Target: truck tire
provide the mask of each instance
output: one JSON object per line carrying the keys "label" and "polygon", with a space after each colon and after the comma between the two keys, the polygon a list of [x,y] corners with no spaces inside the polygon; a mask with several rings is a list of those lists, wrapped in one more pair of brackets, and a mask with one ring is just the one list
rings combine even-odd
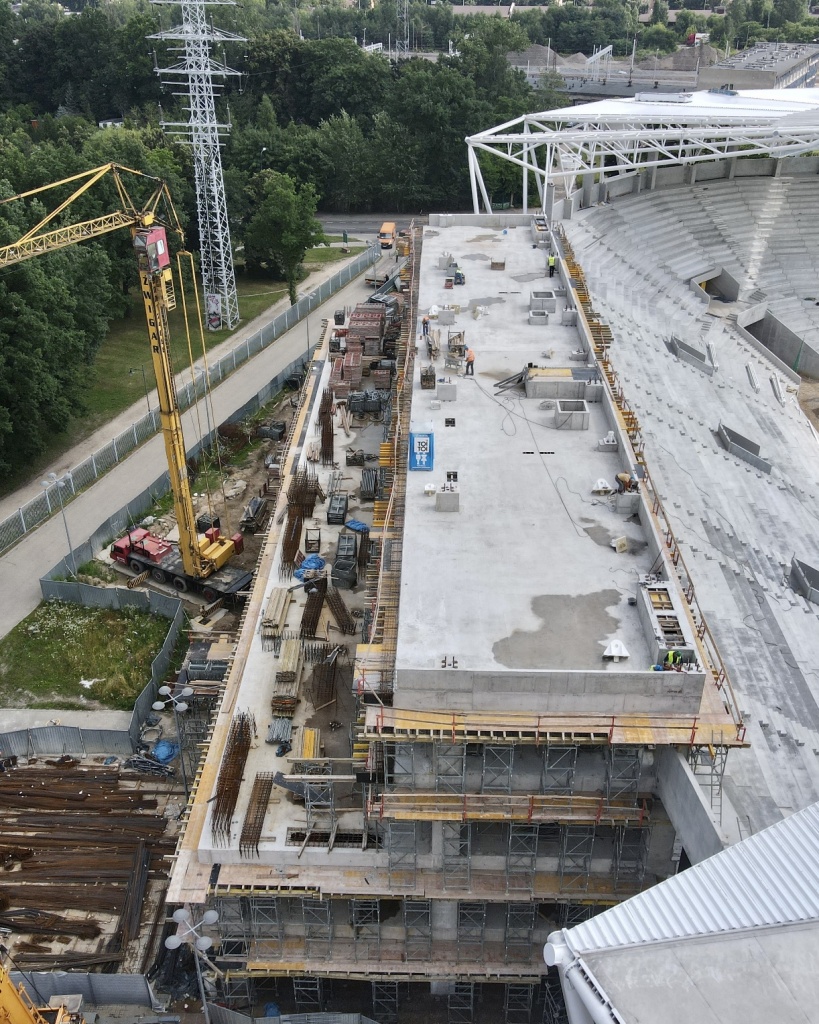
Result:
{"label": "truck tire", "polygon": [[166,576],[163,570],[159,568],[155,568],[151,570],[151,575],[154,580],[159,583],[164,583],[166,580]]}
{"label": "truck tire", "polygon": [[144,570],[142,565],[139,561],[135,559],[131,559],[128,563],[129,568],[137,575],[141,574]]}
{"label": "truck tire", "polygon": [[173,585],[176,590],[181,593],[187,592],[188,588],[188,583],[184,578],[178,577],[174,577],[173,581]]}
{"label": "truck tire", "polygon": [[213,602],[217,599],[218,595],[217,591],[210,587],[205,587],[202,592],[204,600],[209,603]]}

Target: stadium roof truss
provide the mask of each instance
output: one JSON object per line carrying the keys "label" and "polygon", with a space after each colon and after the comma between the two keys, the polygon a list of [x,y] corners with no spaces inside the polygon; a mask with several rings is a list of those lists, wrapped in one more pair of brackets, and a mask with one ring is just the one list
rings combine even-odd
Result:
{"label": "stadium roof truss", "polygon": [[546,185],[560,182],[568,196],[580,188],[583,175],[590,174],[611,178],[658,166],[674,164],[693,164],[737,155],[775,157],[796,156],[819,148],[819,89],[763,90],[742,93],[710,92],[667,94],[647,100],[642,96],[624,100],[610,100],[527,115],[467,138],[473,204],[475,212],[492,210],[479,159],[480,151],[491,153],[521,168],[524,211],[529,209],[529,183],[534,177],[540,208],[545,208]]}

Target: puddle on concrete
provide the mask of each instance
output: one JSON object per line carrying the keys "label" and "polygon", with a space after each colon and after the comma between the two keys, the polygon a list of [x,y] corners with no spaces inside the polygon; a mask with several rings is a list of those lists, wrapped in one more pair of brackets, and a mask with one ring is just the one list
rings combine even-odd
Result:
{"label": "puddle on concrete", "polygon": [[470,299],[467,309],[473,309],[479,306],[486,306],[498,303],[502,303],[506,301],[505,299],[499,296],[491,296],[493,297],[481,298],[476,298]]}
{"label": "puddle on concrete", "polygon": [[497,234],[483,234],[467,240],[467,244],[475,243],[490,240],[495,240]]}
{"label": "puddle on concrete", "polygon": [[541,272],[532,272],[516,276],[512,275],[512,280],[521,283],[529,282],[533,280],[544,279],[546,275]]}
{"label": "puddle on concrete", "polygon": [[534,631],[515,630],[510,636],[495,643],[493,649],[494,658],[506,668],[556,670],[581,669],[603,669],[602,655],[609,637],[616,632],[619,622],[606,608],[620,604],[621,596],[617,589],[609,589],[581,596],[543,595],[532,599],[532,610],[543,622],[543,627]]}
{"label": "puddle on concrete", "polygon": [[424,237],[428,238],[437,237],[440,235],[440,232],[431,229],[427,227],[424,232]]}
{"label": "puddle on concrete", "polygon": [[[583,528],[589,537],[599,546],[610,547],[615,537],[623,535],[613,533],[599,524]],[[647,546],[647,542],[629,537],[627,537],[627,554],[637,554],[644,550]]]}
{"label": "puddle on concrete", "polygon": [[482,253],[476,253],[474,254],[468,254],[460,256],[459,258],[465,260],[479,260],[488,261],[490,257]]}

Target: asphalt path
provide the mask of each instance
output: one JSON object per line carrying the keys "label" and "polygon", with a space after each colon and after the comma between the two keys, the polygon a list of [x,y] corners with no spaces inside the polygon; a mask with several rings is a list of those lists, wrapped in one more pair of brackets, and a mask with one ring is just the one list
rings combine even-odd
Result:
{"label": "asphalt path", "polygon": [[397,230],[407,229],[413,219],[417,224],[429,222],[427,214],[411,213],[398,214],[389,212],[384,213],[356,214],[318,214],[317,216],[326,234],[331,235],[341,235],[343,231],[347,231],[350,239],[356,238],[369,242],[375,239],[383,223],[387,221],[395,222]]}
{"label": "asphalt path", "polygon": [[[306,318],[245,364],[212,391],[215,420],[221,423],[259,392],[264,383],[306,352],[308,339],[314,346],[320,337],[322,318],[331,318],[335,309],[365,300],[372,291],[364,283],[362,275],[331,297]],[[69,552],[62,517],[54,516],[33,531],[0,557],[0,636],[4,636],[41,602],[39,578]],[[91,535],[98,526],[155,481],[167,467],[162,436],[157,434],[68,504],[65,510],[72,542],[76,547]],[[183,415],[183,428],[189,445],[197,435],[194,407]],[[123,429],[117,420],[108,425],[96,447],[100,447]],[[66,467],[78,464],[85,456],[80,450],[72,449],[61,458]],[[225,343],[229,349],[242,339],[242,331]],[[141,415],[138,404],[131,413],[127,426]],[[254,333],[258,328],[251,323],[244,330]],[[17,493],[13,498],[12,511],[19,505]],[[271,319],[269,310],[264,316],[265,321]]]}

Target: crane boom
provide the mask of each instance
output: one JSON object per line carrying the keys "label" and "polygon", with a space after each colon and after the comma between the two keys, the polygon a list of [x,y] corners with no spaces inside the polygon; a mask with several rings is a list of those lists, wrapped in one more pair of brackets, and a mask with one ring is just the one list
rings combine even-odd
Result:
{"label": "crane boom", "polygon": [[[148,327],[152,361],[157,384],[160,418],[179,533],[179,552],[184,572],[195,579],[205,579],[222,566],[234,551],[233,543],[226,538],[200,538],[197,532],[187,468],[186,450],[172,368],[168,314],[176,306],[165,227],[160,221],[157,212],[162,203],[168,212],[168,227],[176,233],[184,247],[184,235],[165,182],[115,164],[107,164],[91,170],[4,200],[0,204],[40,194],[62,186],[80,182],[71,194],[14,243],[0,247],[0,267],[8,267],[33,257],[101,236],[124,227],[130,228],[137,259],[141,292]],[[54,221],[97,182],[109,176],[115,181],[122,208],[94,218],[73,224],[53,226]],[[151,183],[154,189],[145,203],[138,207],[126,190],[123,173],[134,175]]]}

